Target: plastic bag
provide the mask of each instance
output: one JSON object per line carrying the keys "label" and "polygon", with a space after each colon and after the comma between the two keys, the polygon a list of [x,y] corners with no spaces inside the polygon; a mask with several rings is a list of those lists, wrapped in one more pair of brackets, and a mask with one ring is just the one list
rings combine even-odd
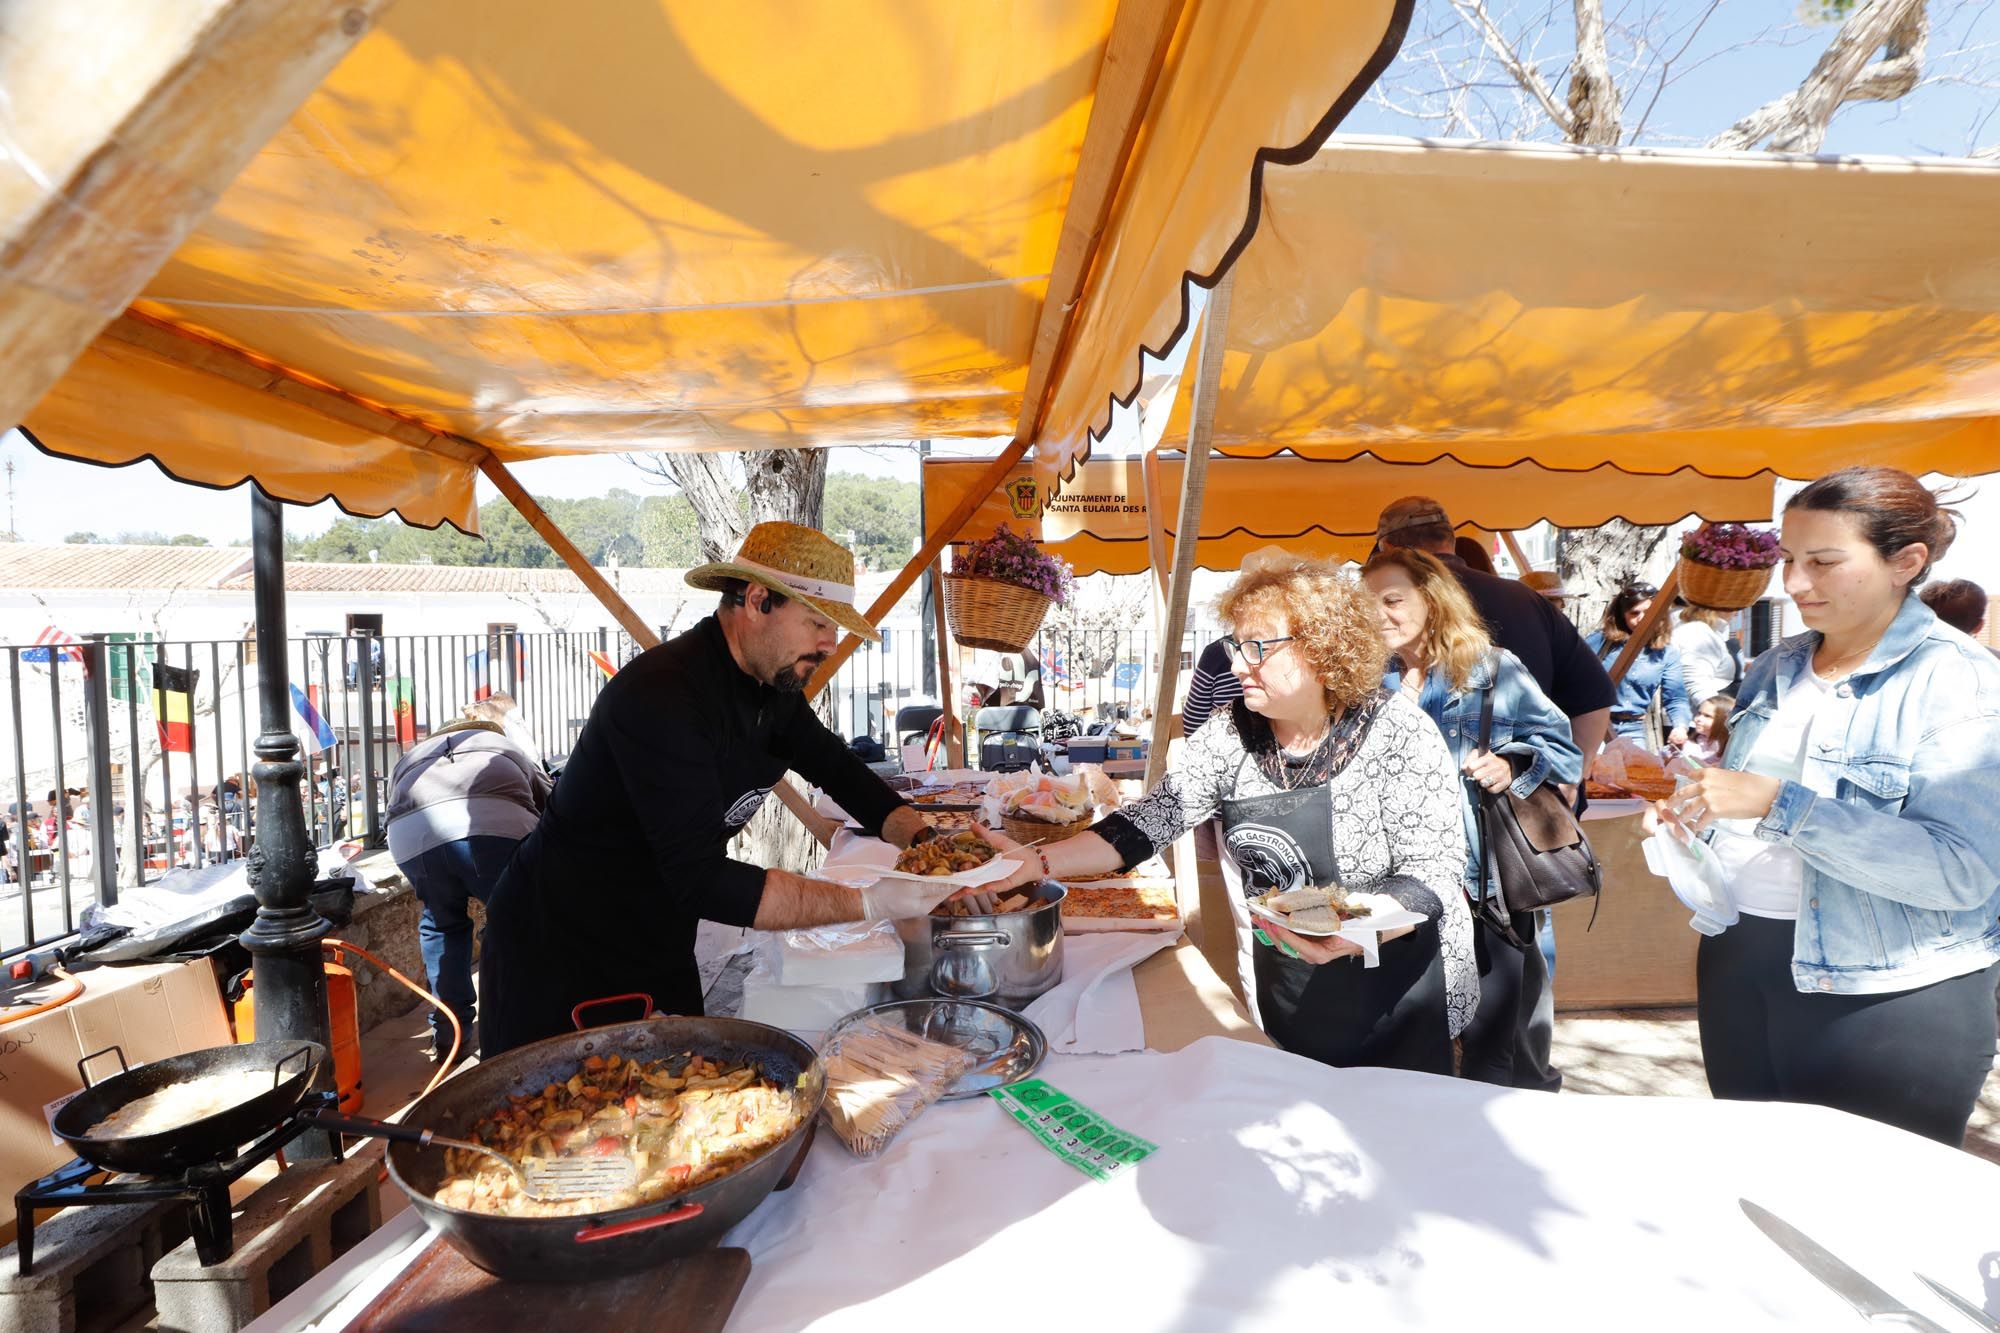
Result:
{"label": "plastic bag", "polygon": [[1642,844],[1643,855],[1653,873],[1667,880],[1676,897],[1694,913],[1689,925],[1703,935],[1717,935],[1740,919],[1714,851],[1700,840],[1684,845],[1664,822]]}
{"label": "plastic bag", "polygon": [[756,943],[760,961],[778,985],[790,986],[819,986],[892,981],[902,977],[905,946],[891,921],[860,921],[810,928],[763,933]]}
{"label": "plastic bag", "polygon": [[832,1031],[820,1050],[826,1073],[825,1117],[838,1138],[859,1158],[877,1156],[917,1115],[948,1092],[974,1061],[964,1050],[917,1036],[896,1020],[864,1014]]}

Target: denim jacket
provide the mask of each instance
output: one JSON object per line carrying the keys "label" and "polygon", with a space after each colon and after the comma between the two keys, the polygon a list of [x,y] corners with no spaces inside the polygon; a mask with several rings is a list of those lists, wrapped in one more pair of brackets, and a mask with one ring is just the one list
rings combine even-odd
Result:
{"label": "denim jacket", "polygon": [[[1679,649],[1671,645],[1661,648],[1645,648],[1636,654],[1625,676],[1618,684],[1613,712],[1642,714],[1647,711],[1656,689],[1662,694],[1663,708],[1669,729],[1690,727],[1692,723],[1692,709],[1685,683],[1682,657]],[[1623,648],[1623,642],[1607,644],[1602,630],[1586,636],[1585,642],[1609,670]]]}
{"label": "denim jacket", "polygon": [[[1785,781],[1770,811],[1755,827],[1756,837],[1793,847],[1804,861],[1803,896],[1794,939],[1793,976],[1798,990],[1861,994],[1901,991],[1985,968],[2000,957],[2000,665],[1981,645],[1941,623],[1916,596],[1910,596],[1864,665],[1836,686],[1816,717],[1799,782]],[[1821,635],[1807,631],[1759,657],[1746,673],[1724,763],[1732,771],[1744,768],[1785,687],[1809,669]]]}
{"label": "denim jacket", "polygon": [[[1517,773],[1511,789],[1516,796],[1527,797],[1545,782],[1572,783],[1580,782],[1584,761],[1572,737],[1568,718],[1544,695],[1524,665],[1512,653],[1499,649],[1473,669],[1466,692],[1453,692],[1442,669],[1434,667],[1426,674],[1418,704],[1439,728],[1459,768],[1478,748],[1482,693],[1493,688],[1491,750],[1509,758]],[[1477,898],[1483,854],[1473,788],[1469,780],[1461,780],[1460,802],[1468,849],[1466,885]],[[1402,667],[1392,658],[1385,682],[1389,689],[1400,690]]]}

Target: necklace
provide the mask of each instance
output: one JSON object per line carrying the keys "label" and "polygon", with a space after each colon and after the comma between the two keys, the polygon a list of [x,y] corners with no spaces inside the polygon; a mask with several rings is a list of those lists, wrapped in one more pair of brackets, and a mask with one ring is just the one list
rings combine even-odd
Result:
{"label": "necklace", "polygon": [[[1299,785],[1308,783],[1316,766],[1316,759],[1332,737],[1332,720],[1329,716],[1326,726],[1312,742],[1310,748],[1302,755],[1279,743],[1277,747],[1277,766],[1279,782],[1282,790],[1289,792],[1297,789]],[[1272,739],[1276,744],[1275,730]]]}
{"label": "necklace", "polygon": [[[1815,651],[1812,667],[1814,673],[1824,679],[1833,679],[1842,674],[1850,674],[1841,670],[1850,662],[1860,665],[1880,642],[1880,636],[1860,649],[1836,657],[1822,659],[1819,651]],[[1825,646],[1822,640],[1821,652]]]}

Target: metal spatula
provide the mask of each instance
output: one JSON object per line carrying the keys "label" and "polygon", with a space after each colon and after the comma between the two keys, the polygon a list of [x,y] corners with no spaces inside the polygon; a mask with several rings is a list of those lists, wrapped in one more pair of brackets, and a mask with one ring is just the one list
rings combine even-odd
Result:
{"label": "metal spatula", "polygon": [[322,1112],[313,1117],[316,1123],[331,1130],[438,1148],[457,1148],[487,1156],[505,1166],[518,1180],[526,1196],[539,1201],[553,1201],[612,1194],[630,1188],[636,1179],[636,1164],[629,1153],[591,1153],[524,1164],[482,1144],[440,1135],[430,1130],[383,1121]]}

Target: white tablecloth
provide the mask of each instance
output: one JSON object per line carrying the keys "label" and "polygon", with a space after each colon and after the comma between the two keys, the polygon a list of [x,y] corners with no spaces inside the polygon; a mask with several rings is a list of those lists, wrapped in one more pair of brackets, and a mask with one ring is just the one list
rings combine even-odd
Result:
{"label": "white tablecloth", "polygon": [[1156,953],[1174,946],[1179,937],[1156,931],[1124,931],[1064,936],[1064,975],[1061,984],[1032,1001],[1022,1012],[1042,1028],[1053,1054],[1110,1054],[1141,1050],[1145,1045],[1144,1019],[1131,969]]}
{"label": "white tablecloth", "polygon": [[749,1247],[755,1266],[731,1327],[749,1330],[1051,1327],[1132,1330],[1484,1328],[1715,1331],[1860,1327],[1849,1310],[1752,1227],[1736,1205],[1744,1195],[1774,1210],[1946,1327],[1960,1325],[1910,1274],[1918,1268],[1999,1309],[1979,1277],[1981,1258],[2000,1248],[2000,1171],[1977,1158],[1837,1112],[1796,1106],[1506,1092],[1473,1083],[1390,1071],[1340,1071],[1247,1043],[1208,1038],[1178,1053],[1050,1060],[1043,1076],[1118,1125],[1160,1144],[1159,1152],[1117,1183],[1094,1183],[1048,1153],[985,1100],[933,1107],[875,1162],[858,1162],[823,1137],[795,1188],[771,1198],[726,1241]]}

